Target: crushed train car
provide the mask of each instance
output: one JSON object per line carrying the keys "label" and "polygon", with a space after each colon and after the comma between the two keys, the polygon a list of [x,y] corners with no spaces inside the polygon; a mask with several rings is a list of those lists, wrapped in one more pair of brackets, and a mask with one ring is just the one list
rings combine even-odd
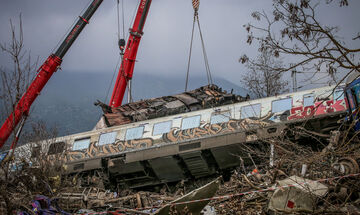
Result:
{"label": "crushed train car", "polygon": [[[141,101],[124,105],[119,108],[105,111],[103,120],[104,128],[57,138],[49,143],[33,148],[29,156],[38,154],[33,150],[42,150],[46,155],[47,163],[52,164],[61,162],[67,174],[83,174],[88,176],[99,175],[107,182],[111,184],[135,188],[204,177],[225,172],[239,165],[240,161],[238,157],[242,155],[244,144],[251,144],[263,140],[283,135],[287,129],[307,122],[305,128],[320,134],[326,133],[338,126],[338,121],[343,118],[346,113],[347,103],[344,97],[342,88],[325,87],[271,97],[251,100],[223,92],[216,86],[207,86],[196,90],[182,94]],[[18,150],[28,146],[21,146]]]}

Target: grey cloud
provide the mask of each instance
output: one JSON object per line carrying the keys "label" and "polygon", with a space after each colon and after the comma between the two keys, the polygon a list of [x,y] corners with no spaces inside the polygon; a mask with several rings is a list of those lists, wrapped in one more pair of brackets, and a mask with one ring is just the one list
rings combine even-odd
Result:
{"label": "grey cloud", "polygon": [[[256,54],[257,47],[246,45],[246,33],[242,26],[252,20],[250,14],[256,10],[271,10],[272,0],[255,0],[251,1],[239,0],[203,0],[200,5],[200,19],[208,54],[211,69],[214,76],[221,76],[235,83],[239,83],[241,73],[247,71],[238,61],[239,56],[244,53]],[[154,0],[149,13],[147,22],[144,29],[145,33],[139,48],[138,61],[135,67],[135,71],[168,75],[180,75],[185,74],[188,55],[193,13],[190,0],[183,1],[173,0]],[[9,17],[16,20],[19,13],[23,16],[26,47],[31,50],[32,54],[40,57],[41,62],[48,56],[82,10],[90,2],[86,0],[63,0],[59,1],[51,0],[2,0],[0,10],[0,41],[4,42],[9,39],[8,24]],[[62,66],[62,70],[78,71],[113,72],[120,52],[117,47],[117,29],[115,0],[105,0],[88,25],[65,57]],[[323,19],[337,24],[347,22],[355,18],[360,19],[356,10],[360,5],[360,1],[353,1],[351,7],[343,10],[342,14],[335,18],[326,12],[322,14]],[[194,50],[191,68],[191,74],[205,74],[203,60],[200,48],[200,41],[197,33],[195,39]],[[125,0],[126,20],[128,26],[138,1],[130,0]],[[0,62],[3,66],[7,62],[3,53],[0,53]],[[354,26],[344,24],[345,32],[350,32]]]}

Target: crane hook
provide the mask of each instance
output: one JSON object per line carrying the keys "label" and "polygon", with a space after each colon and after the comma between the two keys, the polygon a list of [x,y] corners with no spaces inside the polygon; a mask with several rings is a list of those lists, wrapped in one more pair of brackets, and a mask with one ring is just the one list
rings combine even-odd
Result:
{"label": "crane hook", "polygon": [[192,4],[195,12],[196,15],[199,9],[200,1],[201,0],[192,0]]}
{"label": "crane hook", "polygon": [[122,39],[119,39],[118,43],[120,51],[120,54],[123,55],[124,53],[125,43],[126,45],[125,39],[121,38]]}

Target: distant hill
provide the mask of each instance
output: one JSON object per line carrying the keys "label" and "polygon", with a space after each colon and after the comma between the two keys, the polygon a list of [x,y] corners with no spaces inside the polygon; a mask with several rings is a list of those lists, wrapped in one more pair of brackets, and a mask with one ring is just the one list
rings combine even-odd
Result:
{"label": "distant hill", "polygon": [[[62,71],[58,71],[45,87],[43,91],[34,104],[32,110],[31,115],[27,123],[25,130],[29,130],[32,122],[42,120],[50,127],[55,125],[58,129],[59,135],[66,135],[91,130],[102,115],[101,109],[92,104],[98,99],[105,102],[106,95],[112,78],[112,74],[106,73],[66,72]],[[183,92],[184,90],[185,77],[170,77],[136,73],[133,78],[133,97],[135,101],[142,99],[171,95]],[[225,90],[232,91],[236,94],[244,96],[249,92],[247,90],[219,77],[214,77],[214,83]],[[208,84],[205,77],[191,77],[189,84],[189,89],[194,89]],[[112,87],[111,85],[106,104],[111,96]]]}

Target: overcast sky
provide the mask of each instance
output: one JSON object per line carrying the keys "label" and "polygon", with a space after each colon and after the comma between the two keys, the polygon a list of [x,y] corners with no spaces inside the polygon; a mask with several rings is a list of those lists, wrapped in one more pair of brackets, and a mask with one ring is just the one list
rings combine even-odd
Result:
{"label": "overcast sky", "polygon": [[[239,57],[245,53],[255,56],[257,47],[246,45],[246,32],[242,26],[253,20],[250,15],[255,10],[271,11],[272,0],[201,0],[199,15],[207,50],[209,62],[213,76],[219,76],[238,84],[241,78],[241,73],[246,72],[245,67],[238,62]],[[174,76],[175,75],[185,77],[191,33],[193,14],[191,0],[154,0],[151,6],[147,21],[144,28],[144,34],[139,48],[135,72]],[[83,0],[0,0],[0,42],[9,41],[9,19],[18,20],[18,15],[22,13],[26,48],[31,51],[33,57],[39,57],[41,64],[54,49],[80,13],[90,1]],[[105,0],[91,20],[64,58],[62,69],[68,71],[113,73],[119,54],[117,43],[117,29],[116,0]],[[358,8],[360,8],[360,0],[350,0],[350,7],[337,8],[329,7],[325,8],[320,15],[320,20],[340,27],[344,40],[351,40],[360,29]],[[200,40],[196,32],[194,44],[194,50],[191,68],[191,74],[205,75],[203,56],[200,51]],[[126,29],[128,29],[137,4],[139,0],[124,0]],[[7,61],[3,53],[0,53],[0,62],[2,66],[7,65]]]}

